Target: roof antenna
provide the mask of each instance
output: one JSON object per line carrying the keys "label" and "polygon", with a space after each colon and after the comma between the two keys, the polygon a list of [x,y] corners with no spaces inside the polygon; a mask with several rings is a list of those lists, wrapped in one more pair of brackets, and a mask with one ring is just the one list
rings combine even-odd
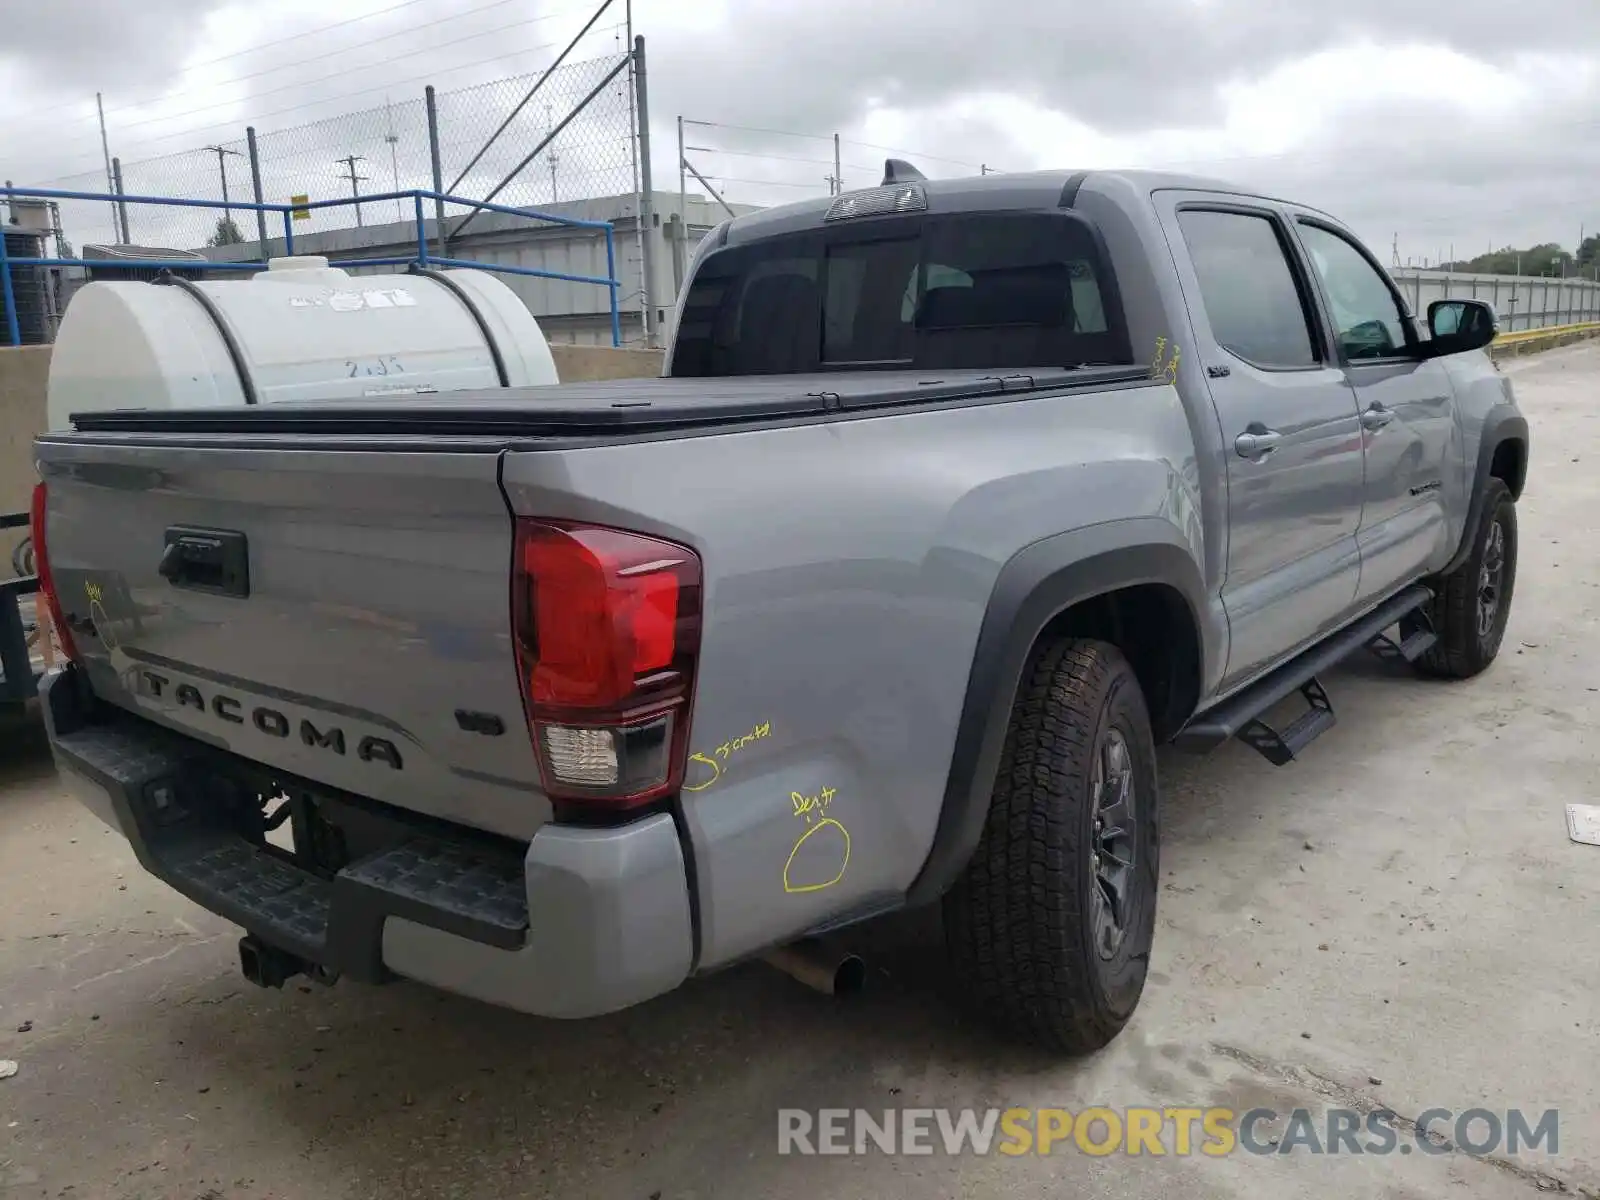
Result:
{"label": "roof antenna", "polygon": [[886,186],[905,182],[926,180],[926,176],[907,161],[895,158],[888,158],[885,164],[885,172],[882,185]]}

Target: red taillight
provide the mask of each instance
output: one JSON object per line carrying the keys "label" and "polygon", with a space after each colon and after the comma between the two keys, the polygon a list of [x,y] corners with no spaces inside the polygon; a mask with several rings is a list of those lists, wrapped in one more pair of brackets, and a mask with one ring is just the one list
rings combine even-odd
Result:
{"label": "red taillight", "polygon": [[554,798],[627,809],[667,795],[680,784],[685,766],[688,701],[692,691],[699,644],[701,569],[697,554],[681,545],[609,528],[520,519],[516,523],[512,621],[523,699],[546,792]]}
{"label": "red taillight", "polygon": [[41,482],[35,485],[32,497],[30,520],[30,531],[39,583],[39,594],[44,600],[46,611],[53,627],[57,644],[68,659],[76,659],[77,655],[72,633],[64,617],[51,570],[46,531],[47,493],[45,484]]}

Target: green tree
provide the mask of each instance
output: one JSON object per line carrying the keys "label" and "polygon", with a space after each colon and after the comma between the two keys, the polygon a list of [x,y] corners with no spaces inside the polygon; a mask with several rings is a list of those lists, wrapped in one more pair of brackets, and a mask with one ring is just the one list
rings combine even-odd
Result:
{"label": "green tree", "polygon": [[218,247],[242,244],[246,240],[231,216],[225,216],[218,219],[214,234],[208,239],[207,246]]}
{"label": "green tree", "polygon": [[1570,252],[1556,243],[1545,243],[1522,249],[1507,247],[1472,258],[1444,264],[1442,269],[1456,271],[1529,276],[1559,276],[1573,273],[1575,258]]}

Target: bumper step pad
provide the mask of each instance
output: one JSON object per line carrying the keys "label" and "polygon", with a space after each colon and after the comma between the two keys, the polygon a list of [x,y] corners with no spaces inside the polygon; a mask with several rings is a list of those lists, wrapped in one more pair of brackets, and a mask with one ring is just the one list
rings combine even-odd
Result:
{"label": "bumper step pad", "polygon": [[186,894],[203,904],[214,902],[225,916],[282,948],[316,958],[324,946],[332,900],[331,885],[325,880],[239,838],[221,834],[205,837],[186,838],[161,848],[159,857]]}
{"label": "bumper step pad", "polygon": [[369,890],[380,898],[389,915],[402,916],[509,949],[522,945],[528,928],[528,911],[522,862],[481,856],[454,845],[431,839],[419,839],[344,867],[336,877],[336,886],[341,892],[355,888]]}
{"label": "bumper step pad", "polygon": [[214,775],[187,769],[195,754],[179,742],[129,718],[57,735],[55,747],[63,765],[106,788],[141,861],[148,870],[197,903],[239,925],[264,942],[341,974],[376,981],[387,977],[382,964],[383,923],[392,916],[498,948],[515,949],[525,944],[528,926],[524,865],[514,847],[489,844],[469,833],[458,839],[438,836],[434,822],[390,848],[350,863],[330,878],[290,861],[283,853],[215,823],[228,798],[210,795],[194,781]]}

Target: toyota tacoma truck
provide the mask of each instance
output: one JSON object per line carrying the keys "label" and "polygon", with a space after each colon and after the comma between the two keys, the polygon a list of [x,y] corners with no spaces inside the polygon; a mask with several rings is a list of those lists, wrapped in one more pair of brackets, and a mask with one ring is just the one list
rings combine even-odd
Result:
{"label": "toyota tacoma truck", "polygon": [[251,980],[405,978],[543,1017],[580,1018],[632,1006],[704,974],[908,905],[941,904],[952,973],[1001,1026],[1058,1052],[1087,1052],[1112,1040],[1133,1014],[1148,972],[1158,890],[1158,745],[1204,750],[1236,737],[1283,765],[1334,724],[1326,669],[1364,648],[1446,680],[1478,675],[1497,657],[1511,604],[1529,428],[1486,349],[1496,316],[1475,300],[1442,300],[1417,318],[1369,249],[1325,212],[1205,180],[1157,173],[1063,172],[931,181],[893,161],[882,186],[735,217],[706,237],[688,271],[662,378],[356,401],[90,413],[38,440],[33,536],[43,596],[71,662],[42,688],[55,762],[84,803],[128,838],[144,869],[244,930],[240,958]]}

